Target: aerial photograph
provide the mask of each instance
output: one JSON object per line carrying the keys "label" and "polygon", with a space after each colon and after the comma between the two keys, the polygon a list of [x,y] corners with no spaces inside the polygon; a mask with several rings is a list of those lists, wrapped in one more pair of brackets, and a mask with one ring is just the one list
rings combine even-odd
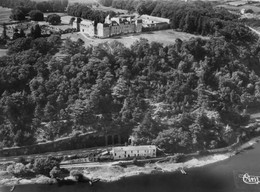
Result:
{"label": "aerial photograph", "polygon": [[0,0],[0,192],[248,192],[260,192],[260,0]]}

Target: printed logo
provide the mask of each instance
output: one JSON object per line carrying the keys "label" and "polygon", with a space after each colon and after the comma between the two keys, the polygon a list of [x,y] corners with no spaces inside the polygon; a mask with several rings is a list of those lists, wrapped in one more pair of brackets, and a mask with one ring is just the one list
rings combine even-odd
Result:
{"label": "printed logo", "polygon": [[246,184],[252,185],[253,184],[259,184],[260,182],[260,176],[250,175],[247,173],[243,174],[239,174],[239,178],[242,178],[242,181]]}
{"label": "printed logo", "polygon": [[260,187],[260,172],[256,171],[233,171],[233,173],[235,185],[237,189],[241,189],[248,192],[255,191],[259,191]]}

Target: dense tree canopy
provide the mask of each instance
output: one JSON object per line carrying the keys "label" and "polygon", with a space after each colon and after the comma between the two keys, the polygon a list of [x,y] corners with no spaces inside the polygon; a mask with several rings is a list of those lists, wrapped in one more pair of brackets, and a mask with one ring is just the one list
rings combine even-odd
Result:
{"label": "dense tree canopy", "polygon": [[51,0],[41,1],[23,0],[0,0],[0,6],[14,9],[18,7],[25,9],[27,14],[32,10],[36,10],[35,9],[39,10],[43,12],[65,12],[65,10],[68,4],[68,0]]}
{"label": "dense tree canopy", "polygon": [[14,8],[16,9],[13,9],[11,14],[10,17],[11,19],[16,20],[20,20],[18,21],[25,20],[25,18],[26,14],[19,8]]}
{"label": "dense tree canopy", "polygon": [[51,14],[50,16],[49,14],[46,20],[48,22],[52,25],[57,25],[61,23],[61,17],[59,15],[55,14]]}
{"label": "dense tree canopy", "polygon": [[[233,38],[241,38],[246,36],[248,32],[245,28],[241,35],[237,30],[238,28],[242,28],[244,27],[237,22],[238,16],[230,13],[229,11],[223,8],[214,8],[211,3],[200,1],[191,2],[173,1],[156,1],[146,0],[142,1],[134,0],[112,0],[112,2],[109,0],[101,0],[100,2],[104,5],[112,6],[112,7],[120,9],[125,9],[129,11],[137,11],[141,15],[146,14],[159,17],[168,18],[170,19],[172,29],[179,29],[185,32],[203,35],[213,35],[224,36],[228,39],[231,39],[234,34],[236,36]],[[233,26],[230,28],[231,24]]]}
{"label": "dense tree canopy", "polygon": [[72,16],[77,17],[81,17],[81,18],[90,20],[95,21],[95,24],[100,23],[104,23],[105,19],[108,16],[106,15],[111,15],[111,16],[115,15],[115,12],[111,11],[106,11],[108,12],[97,10],[92,9],[89,5],[81,4],[75,3],[77,4],[72,4],[68,6],[68,8],[67,13]]}
{"label": "dense tree canopy", "polygon": [[43,21],[44,20],[44,16],[42,12],[38,10],[33,10],[29,12],[29,17],[30,15],[31,20],[36,21]]}
{"label": "dense tree canopy", "polygon": [[[259,65],[260,53],[260,45],[257,37],[250,32],[248,28],[238,23],[232,16],[224,15],[214,12],[216,16],[207,16],[211,23],[219,18],[221,22],[217,22],[208,28],[210,33],[222,33],[222,35],[214,34],[208,39],[195,38],[185,41],[177,39],[174,45],[165,46],[156,42],[149,43],[145,38],[137,41],[129,48],[118,42],[106,43],[85,47],[83,40],[74,41],[67,39],[62,43],[59,36],[41,37],[39,29],[33,28],[30,38],[21,37],[9,43],[8,55],[0,58],[0,145],[5,147],[26,145],[34,142],[40,136],[48,140],[58,138],[76,132],[86,132],[96,130],[99,134],[114,132],[135,135],[137,144],[149,144],[154,143],[170,152],[182,152],[220,147],[231,143],[233,137],[242,132],[240,126],[248,122],[248,118],[245,113],[246,109],[260,106],[260,69]],[[186,25],[191,22],[184,18],[182,24],[188,31],[193,24]],[[74,12],[76,17],[89,12],[89,7],[85,11]],[[213,29],[216,23],[221,26],[225,22],[229,22],[217,30]],[[206,5],[202,4],[201,9],[210,10]],[[187,11],[177,13],[182,17]],[[198,7],[194,6],[195,14]]]}
{"label": "dense tree canopy", "polygon": [[[124,47],[121,43],[116,42],[85,48],[82,41],[73,42],[67,39],[61,48],[61,57],[53,56],[58,51],[57,46],[60,40],[53,36],[46,38],[19,38],[9,45],[9,55],[4,57],[0,58],[0,85],[1,103],[0,107],[1,137],[2,145],[7,146],[28,144],[33,141],[40,126],[41,122],[48,122],[48,127],[42,127],[46,138],[54,139],[69,131],[68,125],[74,130],[87,131],[91,129],[99,131],[117,131],[136,135],[138,143],[145,144],[155,143],[169,151],[179,151],[212,148],[224,145],[228,140],[225,124],[229,124],[233,133],[239,132],[239,126],[247,121],[243,114],[243,110],[251,106],[259,106],[259,70],[257,66],[259,54],[259,45],[255,42],[241,42],[236,44],[227,41],[223,38],[213,38],[209,40],[193,39],[186,41],[177,40],[175,44],[170,46],[164,46],[159,43],[150,43],[144,39],[136,42],[129,48]],[[207,112],[214,112],[220,115],[211,117]],[[160,110],[160,105],[164,106],[165,110]]]}

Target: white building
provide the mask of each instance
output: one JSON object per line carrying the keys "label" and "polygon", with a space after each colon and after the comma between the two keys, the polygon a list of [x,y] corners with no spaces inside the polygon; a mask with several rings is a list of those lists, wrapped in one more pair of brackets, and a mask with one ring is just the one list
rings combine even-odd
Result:
{"label": "white building", "polygon": [[110,154],[111,153],[115,161],[116,160],[129,158],[140,157],[156,157],[156,146],[152,145],[145,145],[141,146],[131,146],[119,147],[115,147],[111,150]]}
{"label": "white building", "polygon": [[169,19],[158,17],[147,15],[142,15],[138,18],[141,19],[142,19],[143,28],[144,27],[156,27],[161,26],[165,25],[163,26],[168,26],[170,23],[170,19]]}
{"label": "white building", "polygon": [[96,34],[95,33],[94,21],[86,20],[82,20],[80,23],[80,32],[83,33],[84,33],[92,37]]}

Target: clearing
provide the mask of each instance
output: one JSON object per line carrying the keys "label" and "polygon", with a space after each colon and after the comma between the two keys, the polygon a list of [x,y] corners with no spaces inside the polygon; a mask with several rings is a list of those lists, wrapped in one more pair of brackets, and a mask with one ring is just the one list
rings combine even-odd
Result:
{"label": "clearing", "polygon": [[250,4],[239,6],[234,6],[226,4],[224,4],[216,6],[217,7],[221,7],[225,8],[229,10],[232,10],[239,11],[243,9],[251,9],[256,13],[260,13],[260,4],[258,3],[256,4]]}
{"label": "clearing", "polygon": [[6,49],[0,49],[0,57],[5,56],[6,55],[8,50]]}
{"label": "clearing", "polygon": [[174,30],[170,29],[169,30],[155,31],[137,34],[130,34],[122,36],[117,36],[105,39],[92,38],[88,37],[85,36],[80,33],[66,34],[62,35],[62,39],[70,38],[75,41],[80,38],[85,41],[86,46],[87,45],[98,45],[98,44],[107,42],[109,43],[116,40],[124,44],[126,47],[130,47],[133,43],[141,38],[144,38],[149,40],[149,42],[155,41],[163,44],[166,45],[174,44],[176,39],[178,38],[182,40],[187,40],[193,37],[195,38],[198,37],[206,39],[208,39],[208,37],[204,37],[183,32],[172,31]]}
{"label": "clearing", "polygon": [[11,13],[11,9],[2,7],[0,7],[0,23],[9,22],[10,21],[10,17],[9,19]]}

